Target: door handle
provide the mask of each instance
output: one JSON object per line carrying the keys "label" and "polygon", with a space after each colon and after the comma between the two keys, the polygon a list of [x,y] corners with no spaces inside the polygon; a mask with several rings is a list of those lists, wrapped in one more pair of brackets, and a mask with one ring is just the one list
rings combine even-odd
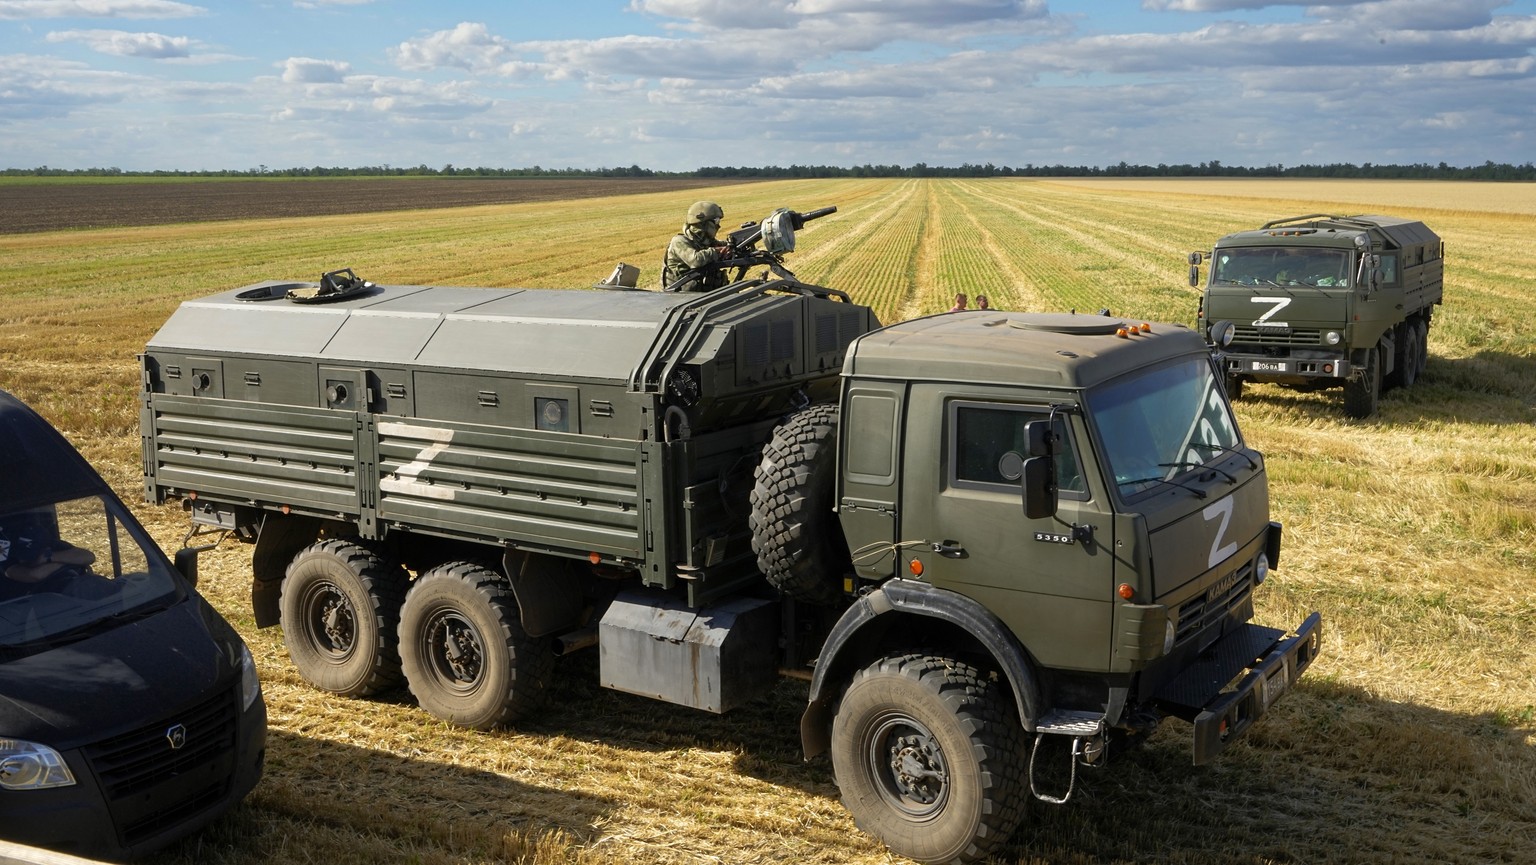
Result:
{"label": "door handle", "polygon": [[968,554],[962,545],[957,541],[947,539],[943,541],[931,543],[932,551],[937,554],[946,558],[957,559],[967,558]]}

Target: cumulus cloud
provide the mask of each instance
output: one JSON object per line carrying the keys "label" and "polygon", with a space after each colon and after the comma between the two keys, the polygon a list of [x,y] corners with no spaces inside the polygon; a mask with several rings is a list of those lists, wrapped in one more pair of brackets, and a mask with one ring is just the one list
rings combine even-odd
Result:
{"label": "cumulus cloud", "polygon": [[99,30],[75,30],[51,32],[46,36],[48,43],[78,42],[100,53],[118,56],[157,59],[180,58],[188,57],[193,43],[188,37],[146,32]]}
{"label": "cumulus cloud", "polygon": [[281,64],[282,71],[282,82],[296,84],[330,84],[342,82],[351,68],[349,63],[342,61],[322,60],[299,57],[290,57]]}
{"label": "cumulus cloud", "polygon": [[0,20],[15,20],[61,18],[181,18],[206,14],[205,8],[171,0],[0,0]]}
{"label": "cumulus cloud", "polygon": [[484,23],[461,22],[450,30],[439,31],[422,38],[403,42],[390,51],[390,56],[400,68],[412,71],[426,71],[443,68],[458,68],[473,71],[483,71],[496,68],[513,56],[512,42],[493,34]]}

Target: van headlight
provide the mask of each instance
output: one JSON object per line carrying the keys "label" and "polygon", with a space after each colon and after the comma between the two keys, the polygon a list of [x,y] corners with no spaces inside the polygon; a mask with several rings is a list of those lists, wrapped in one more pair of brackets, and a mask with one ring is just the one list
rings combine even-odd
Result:
{"label": "van headlight", "polygon": [[0,789],[15,790],[45,789],[75,785],[76,780],[61,756],[57,751],[45,745],[14,739],[0,738]]}
{"label": "van headlight", "polygon": [[261,694],[260,682],[252,656],[248,648],[242,644],[240,648],[239,661],[241,677],[240,682],[242,710],[248,710]]}

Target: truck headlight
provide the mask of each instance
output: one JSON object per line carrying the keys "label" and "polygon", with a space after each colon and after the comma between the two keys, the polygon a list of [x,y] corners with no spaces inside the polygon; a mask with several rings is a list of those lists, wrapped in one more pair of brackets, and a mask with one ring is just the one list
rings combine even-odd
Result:
{"label": "truck headlight", "polygon": [[1329,331],[1324,334],[1324,339],[1327,344],[1331,346],[1339,345],[1342,339],[1342,335],[1337,331]]}
{"label": "truck headlight", "polygon": [[1172,618],[1165,618],[1165,631],[1163,643],[1163,655],[1166,656],[1170,654],[1174,646],[1176,635],[1176,628]]}
{"label": "truck headlight", "polygon": [[0,738],[0,789],[16,790],[43,789],[75,785],[76,780],[58,752],[48,746],[20,740]]}
{"label": "truck headlight", "polygon": [[261,691],[259,679],[252,656],[248,648],[243,645],[240,647],[239,660],[241,676],[240,682],[242,706],[242,710],[248,710],[260,695]]}
{"label": "truck headlight", "polygon": [[1261,552],[1256,559],[1254,572],[1255,576],[1255,585],[1262,584],[1267,577],[1270,569],[1270,563],[1267,554]]}

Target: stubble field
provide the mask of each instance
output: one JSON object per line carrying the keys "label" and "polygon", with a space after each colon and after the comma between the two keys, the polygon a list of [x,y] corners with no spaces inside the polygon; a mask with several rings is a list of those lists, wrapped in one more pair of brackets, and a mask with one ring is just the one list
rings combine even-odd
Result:
{"label": "stubble field", "polygon": [[[1113,311],[1154,320],[1192,323],[1198,295],[1184,283],[1184,254],[1228,232],[1300,213],[1386,213],[1424,220],[1447,240],[1446,305],[1436,314],[1427,373],[1411,391],[1388,393],[1376,419],[1344,420],[1339,396],[1253,385],[1236,407],[1247,438],[1268,456],[1274,516],[1287,525],[1283,566],[1259,594],[1259,620],[1293,625],[1314,608],[1325,615],[1325,651],[1301,685],[1214,767],[1190,768],[1186,725],[1170,721],[1147,746],[1088,776],[1069,806],[1034,805],[1001,862],[1525,862],[1536,817],[1536,623],[1536,361],[1536,186],[1335,181],[1031,181],[992,179],[790,181],[579,200],[0,235],[0,385],[34,404],[69,435],[172,550],[185,529],[180,511],[141,505],[134,355],[179,301],[264,279],[306,279],[348,265],[374,282],[584,288],[624,260],[642,266],[642,286],[655,283],[661,252],[690,200],[711,196],[725,205],[728,225],[783,205],[801,210],[836,203],[839,213],[806,227],[790,264],[803,279],[847,291],[888,321],[947,310],[955,292],[984,293],[1003,309]],[[453,730],[413,707],[404,692],[365,702],[315,693],[290,670],[277,629],[255,630],[249,612],[249,548],[230,543],[205,557],[203,591],[239,628],[256,653],[271,716],[268,774],[244,807],[155,862],[688,863],[894,861],[842,812],[828,765],[798,760],[798,719],[805,685],[787,680],[755,707],[719,718],[599,689],[591,659],[564,660],[549,708],[535,721],[493,734]]]}

